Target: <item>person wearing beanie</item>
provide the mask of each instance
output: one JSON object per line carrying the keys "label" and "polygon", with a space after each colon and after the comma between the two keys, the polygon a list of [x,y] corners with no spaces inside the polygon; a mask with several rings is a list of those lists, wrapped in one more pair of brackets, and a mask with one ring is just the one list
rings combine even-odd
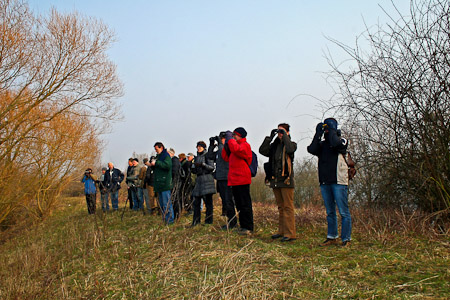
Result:
{"label": "person wearing beanie", "polygon": [[251,148],[246,139],[247,133],[245,129],[241,127],[237,127],[233,132],[227,131],[225,135],[225,144],[222,153],[222,158],[229,163],[228,180],[228,186],[232,186],[232,192],[238,214],[240,228],[239,233],[243,235],[247,235],[252,233],[254,229],[252,203],[250,194],[251,172],[249,167],[252,161],[252,153]]}
{"label": "person wearing beanie", "polygon": [[350,211],[348,205],[348,167],[345,156],[347,152],[348,145],[347,140],[341,137],[340,130],[337,129],[338,124],[335,118],[328,118],[316,125],[316,132],[311,143],[307,148],[308,152],[318,157],[318,166],[319,180],[322,197],[325,205],[327,216],[327,223],[328,227],[326,240],[319,245],[322,246],[328,246],[338,243],[338,226],[336,210],[337,205],[341,218],[341,245],[345,247],[350,245],[352,228]]}
{"label": "person wearing beanie", "polygon": [[[279,213],[278,232],[272,235],[272,239],[276,239],[281,238],[282,242],[292,241],[296,239],[295,217],[294,210],[294,153],[297,148],[297,144],[291,140],[290,131],[290,126],[285,123],[280,123],[277,128],[272,130],[269,136],[265,138],[259,149],[259,153],[269,158],[269,162],[265,164],[266,180],[269,182],[274,194],[278,208]],[[273,142],[274,136],[277,136]]]}
{"label": "person wearing beanie", "polygon": [[205,224],[212,224],[213,220],[213,203],[212,196],[216,193],[213,174],[214,168],[214,162],[207,157],[206,147],[206,143],[200,140],[197,144],[197,155],[194,159],[191,169],[191,172],[196,175],[196,182],[192,194],[194,198],[193,205],[194,212],[193,215],[192,227],[201,223],[201,200],[203,199],[206,207]]}

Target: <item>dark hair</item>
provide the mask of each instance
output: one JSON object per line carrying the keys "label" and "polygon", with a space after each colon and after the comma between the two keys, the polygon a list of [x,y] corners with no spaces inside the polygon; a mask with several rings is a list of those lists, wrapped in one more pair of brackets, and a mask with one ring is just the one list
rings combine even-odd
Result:
{"label": "dark hair", "polygon": [[281,123],[277,126],[279,127],[283,127],[288,133],[290,130],[290,125],[286,123]]}
{"label": "dark hair", "polygon": [[205,150],[207,147],[207,146],[205,142],[203,141],[198,141],[196,146],[200,146],[204,148]]}
{"label": "dark hair", "polygon": [[134,158],[129,158],[128,161],[130,161],[130,162],[134,160]]}
{"label": "dark hair", "polygon": [[163,144],[164,143],[158,142],[157,141],[154,145],[154,147],[163,148],[164,149],[165,148]]}

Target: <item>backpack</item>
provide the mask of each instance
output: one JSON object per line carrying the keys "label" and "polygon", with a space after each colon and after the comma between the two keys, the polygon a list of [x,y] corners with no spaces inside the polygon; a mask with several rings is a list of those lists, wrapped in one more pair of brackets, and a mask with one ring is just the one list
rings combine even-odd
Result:
{"label": "backpack", "polygon": [[348,167],[348,179],[351,180],[353,179],[357,172],[356,168],[355,167],[356,164],[352,158],[350,152],[347,152],[347,159],[344,153],[343,155],[344,159]]}
{"label": "backpack", "polygon": [[254,177],[256,176],[258,167],[258,161],[257,156],[252,150],[252,160],[249,166],[249,168],[251,172],[251,176]]}

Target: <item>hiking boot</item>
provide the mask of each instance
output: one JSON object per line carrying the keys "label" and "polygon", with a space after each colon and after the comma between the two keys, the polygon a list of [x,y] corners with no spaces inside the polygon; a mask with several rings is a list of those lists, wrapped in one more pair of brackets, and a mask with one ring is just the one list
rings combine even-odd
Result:
{"label": "hiking boot", "polygon": [[351,241],[349,240],[345,241],[343,241],[341,245],[341,247],[350,247],[351,245]]}
{"label": "hiking boot", "polygon": [[321,247],[323,247],[337,244],[338,240],[337,242],[337,239],[333,239],[327,238],[325,241],[318,245]]}
{"label": "hiking boot", "polygon": [[280,234],[273,234],[271,237],[272,239],[276,239],[281,238],[284,236]]}
{"label": "hiking boot", "polygon": [[296,240],[296,238],[284,237],[281,239],[281,242],[288,242]]}

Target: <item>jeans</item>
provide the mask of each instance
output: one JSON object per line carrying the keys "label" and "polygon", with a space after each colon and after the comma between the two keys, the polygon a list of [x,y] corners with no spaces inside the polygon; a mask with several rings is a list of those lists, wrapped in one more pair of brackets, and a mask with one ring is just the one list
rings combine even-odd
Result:
{"label": "jeans", "polygon": [[327,238],[331,239],[335,239],[339,237],[338,232],[338,227],[336,209],[336,204],[341,216],[341,237],[342,241],[351,241],[351,217],[348,206],[348,186],[344,185],[334,184],[325,184],[320,186],[322,195],[324,202],[327,214],[327,223],[328,225]]}
{"label": "jeans", "polygon": [[166,190],[168,191],[158,192],[158,198],[162,214],[163,219],[167,224],[171,224],[174,222],[174,218],[173,207],[171,201],[171,190]]}
{"label": "jeans", "polygon": [[135,201],[133,206],[133,210],[139,210],[143,209],[144,196],[143,191],[145,189],[137,187],[136,188],[136,201]]}
{"label": "jeans", "polygon": [[109,192],[108,193],[111,199],[111,202],[113,210],[118,210],[119,206],[118,208],[118,190],[114,192],[111,191]]}
{"label": "jeans", "polygon": [[108,194],[106,191],[105,193],[101,193],[101,200],[102,208],[103,212],[109,211],[109,203]]}
{"label": "jeans", "polygon": [[145,202],[145,205],[148,213],[151,213],[150,201],[149,196],[149,192],[147,188],[143,188],[142,191],[142,200],[143,198],[142,205],[142,209],[144,209],[143,203]]}

